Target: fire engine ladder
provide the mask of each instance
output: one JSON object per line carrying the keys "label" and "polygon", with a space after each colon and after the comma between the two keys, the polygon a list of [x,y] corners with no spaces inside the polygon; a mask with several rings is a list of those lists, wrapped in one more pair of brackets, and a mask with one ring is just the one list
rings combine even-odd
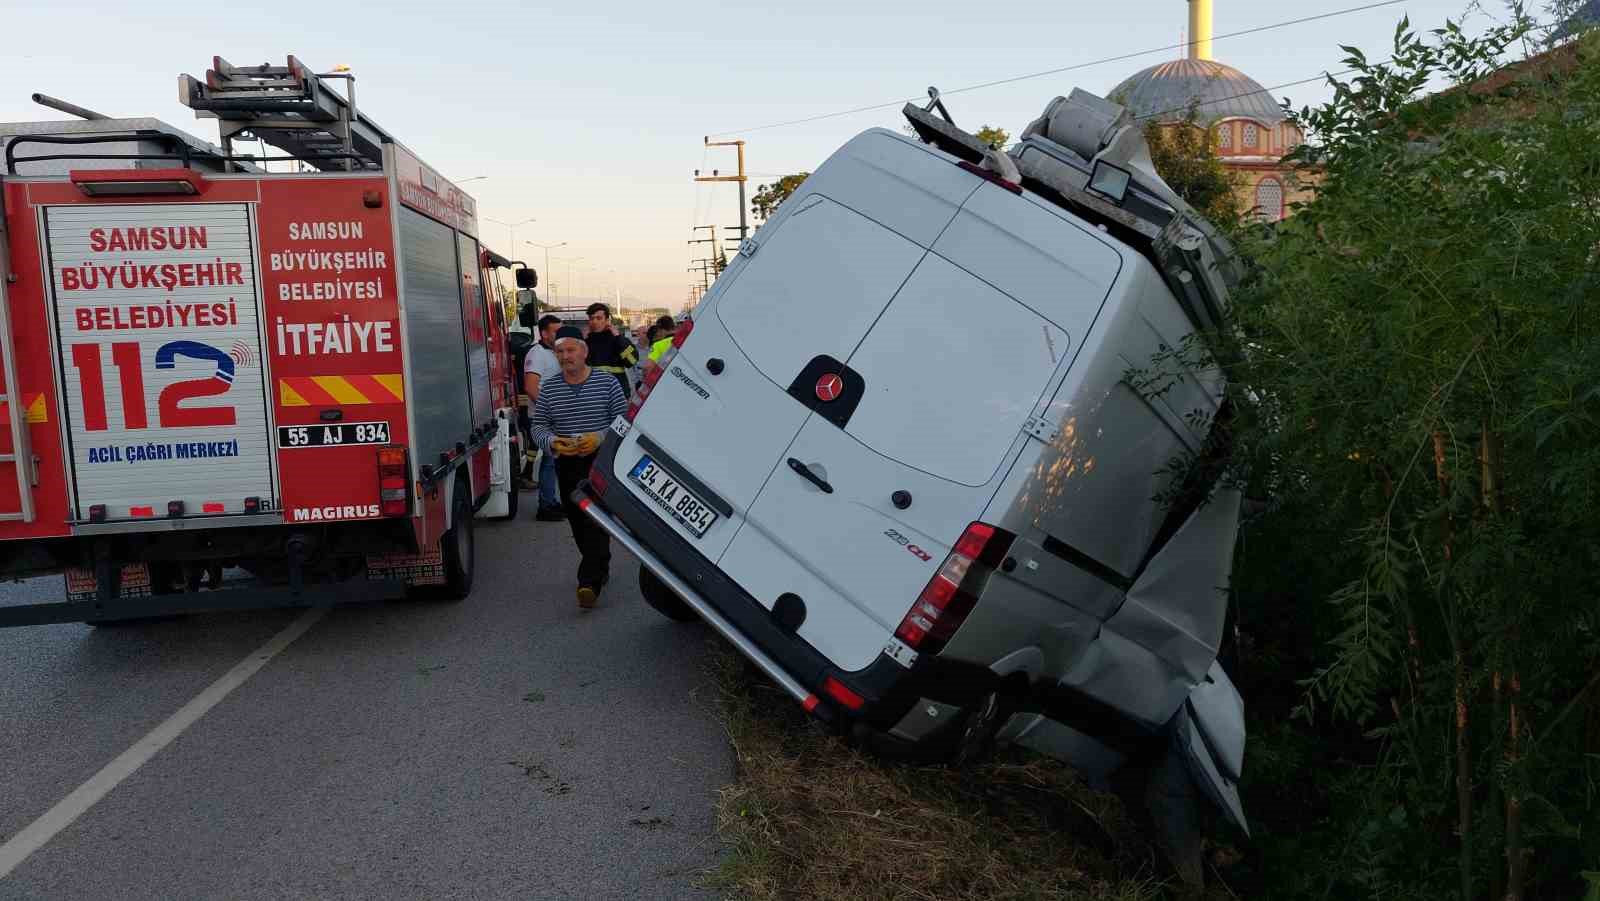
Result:
{"label": "fire engine ladder", "polygon": [[14,336],[11,319],[10,300],[7,288],[9,274],[8,235],[3,210],[0,210],[0,370],[4,379],[4,393],[0,393],[0,404],[6,411],[5,427],[9,429],[12,439],[12,452],[0,454],[0,466],[11,464],[14,469],[21,509],[14,511],[0,511],[0,521],[32,522],[35,518],[33,487],[33,459],[26,415],[24,396],[19,389]]}
{"label": "fire engine ladder", "polygon": [[[216,56],[203,82],[187,74],[179,77],[179,101],[195,111],[197,118],[217,118],[220,138],[226,155],[233,156],[233,140],[246,133],[321,171],[382,170],[382,145],[393,138],[355,108],[354,75],[344,72],[316,74],[291,55],[285,65],[235,66]],[[328,79],[344,80],[346,90],[343,96],[324,83]]]}

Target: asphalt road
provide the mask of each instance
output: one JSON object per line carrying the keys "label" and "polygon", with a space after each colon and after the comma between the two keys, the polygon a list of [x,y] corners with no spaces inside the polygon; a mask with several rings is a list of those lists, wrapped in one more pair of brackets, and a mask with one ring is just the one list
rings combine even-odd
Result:
{"label": "asphalt road", "polygon": [[[700,875],[718,859],[711,815],[714,793],[732,778],[732,757],[716,719],[703,659],[710,631],[668,622],[639,600],[631,557],[617,548],[611,583],[596,611],[580,614],[571,595],[576,558],[566,525],[533,523],[528,503],[518,523],[479,523],[477,584],[460,605],[399,602],[334,609],[0,881],[0,898],[706,898]],[[194,616],[167,622],[99,629],[80,624],[0,630],[0,847],[304,614],[287,610]],[[0,587],[0,604],[60,596],[59,578]]]}

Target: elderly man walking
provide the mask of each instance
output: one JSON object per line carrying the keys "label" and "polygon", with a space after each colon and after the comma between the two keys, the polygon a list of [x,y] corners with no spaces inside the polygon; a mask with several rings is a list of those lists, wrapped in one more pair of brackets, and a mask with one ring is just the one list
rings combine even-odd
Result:
{"label": "elderly man walking", "polygon": [[532,416],[531,428],[535,442],[548,454],[554,454],[561,499],[580,557],[577,578],[577,600],[580,608],[592,609],[609,576],[610,536],[579,510],[571,496],[581,481],[586,478],[607,427],[627,410],[627,401],[615,376],[594,369],[587,363],[588,346],[580,330],[566,325],[555,333],[554,351],[560,366],[560,377],[541,385]]}

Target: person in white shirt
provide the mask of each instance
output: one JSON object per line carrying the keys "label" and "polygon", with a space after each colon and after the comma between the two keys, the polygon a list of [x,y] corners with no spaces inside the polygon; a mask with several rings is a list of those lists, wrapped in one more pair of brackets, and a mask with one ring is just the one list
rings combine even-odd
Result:
{"label": "person in white shirt", "polygon": [[[553,349],[554,335],[563,323],[556,315],[546,314],[537,321],[538,342],[527,353],[524,365],[524,391],[529,398],[530,408],[537,403],[541,386],[561,380],[561,368]],[[544,452],[539,465],[539,502],[536,520],[550,522],[563,520],[566,516],[558,492],[554,454]]]}

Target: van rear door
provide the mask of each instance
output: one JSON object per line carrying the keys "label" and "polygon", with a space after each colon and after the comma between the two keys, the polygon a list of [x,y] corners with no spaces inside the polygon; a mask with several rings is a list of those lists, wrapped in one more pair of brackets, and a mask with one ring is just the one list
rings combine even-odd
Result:
{"label": "van rear door", "polygon": [[[1103,303],[1120,269],[1120,254],[1081,226],[993,185],[984,185],[972,195],[848,359],[843,398],[820,405],[790,446],[721,565],[750,592],[770,605],[783,593],[799,594],[808,614],[797,633],[847,671],[870,665],[968,524],[980,518],[1027,436],[1024,425],[1039,411]],[[855,405],[848,417],[830,416],[830,405]]]}
{"label": "van rear door", "polygon": [[[872,662],[967,524],[981,516],[1001,467],[1023,438],[1022,428],[1070,343],[1063,331],[948,261],[930,254],[918,267],[849,362],[847,384],[859,384],[859,399],[848,394],[833,403],[858,404],[842,429],[821,409],[802,429],[750,513],[750,521],[723,559],[722,567],[752,593],[770,603],[781,593],[796,593],[806,603],[807,617],[797,633],[845,670],[859,669]],[[962,328],[981,309],[983,328]]]}

